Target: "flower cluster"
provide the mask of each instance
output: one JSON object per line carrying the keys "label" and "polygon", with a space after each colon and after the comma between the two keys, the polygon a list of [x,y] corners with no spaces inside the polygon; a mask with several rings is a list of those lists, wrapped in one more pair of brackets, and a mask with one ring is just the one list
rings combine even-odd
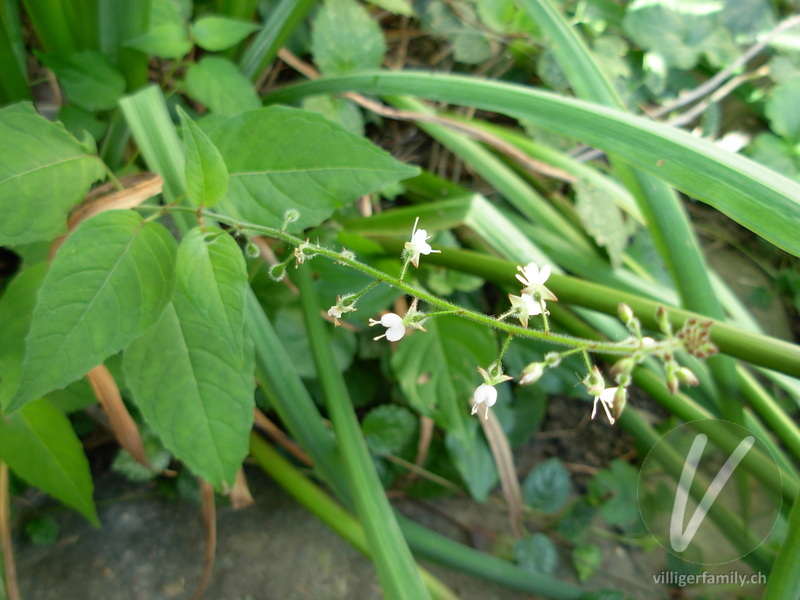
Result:
{"label": "flower cluster", "polygon": [[[696,357],[704,357],[717,351],[708,337],[710,322],[689,321],[675,336],[665,309],[660,308],[655,318],[667,339],[659,341],[643,335],[641,324],[629,306],[621,304],[618,310],[620,319],[632,336],[621,343],[628,355],[618,361],[611,370],[611,376],[618,385],[608,387],[600,370],[589,362],[590,346],[577,346],[562,352],[548,352],[541,362],[532,362],[524,368],[519,379],[520,386],[536,383],[548,369],[557,367],[565,356],[581,352],[586,362],[587,373],[582,380],[589,394],[594,398],[591,417],[595,419],[600,405],[611,424],[615,423],[625,406],[634,368],[649,356],[660,358],[666,368],[668,388],[675,394],[679,384],[697,385],[698,381],[693,372],[677,363],[674,358],[674,351],[683,347]],[[557,297],[546,285],[551,273],[552,267],[531,262],[518,268],[515,277],[523,286],[519,295],[509,294],[510,309],[494,320],[501,322],[510,317],[515,317],[527,329],[530,317],[541,316],[545,335],[549,334],[547,302],[557,302]],[[426,314],[418,309],[419,297],[414,297],[404,316],[389,311],[376,319],[369,318],[369,327],[381,325],[386,331],[373,340],[385,338],[391,342],[398,342],[412,329],[425,332],[424,323],[429,318],[458,311],[448,310]],[[471,399],[473,416],[482,408],[484,420],[488,419],[490,408],[496,404],[498,396],[497,385],[510,379],[502,370],[503,356],[514,335],[511,329],[508,338],[501,350],[498,358],[487,369],[477,368],[484,381],[475,390]],[[416,218],[409,241],[404,244],[401,282],[409,265],[419,268],[420,256],[441,252],[433,249],[428,242],[431,238],[425,229],[418,229],[419,218]],[[344,314],[356,311],[356,301],[380,282],[376,280],[358,293],[337,297],[336,302],[327,312],[337,325]],[[295,261],[301,263],[315,254],[315,249],[306,241],[295,250]],[[343,251],[342,261],[354,259]]]}

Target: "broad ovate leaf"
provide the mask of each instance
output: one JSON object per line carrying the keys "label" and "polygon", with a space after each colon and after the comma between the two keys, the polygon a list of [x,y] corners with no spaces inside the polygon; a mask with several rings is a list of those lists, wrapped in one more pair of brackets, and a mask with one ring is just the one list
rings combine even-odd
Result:
{"label": "broad ovate leaf", "polygon": [[184,84],[188,95],[193,99],[207,107],[211,112],[222,115],[233,115],[260,107],[261,103],[251,81],[243,75],[236,65],[226,58],[215,56],[206,56],[198,62],[193,64],[188,68]]}
{"label": "broad ovate leaf", "polygon": [[167,307],[158,323],[127,348],[124,354],[124,371],[132,395],[145,420],[159,436],[166,447],[195,473],[219,489],[225,484],[232,486],[248,448],[248,434],[253,424],[254,394],[254,351],[251,339],[246,336],[243,353],[232,352],[230,345],[178,287],[173,302]]}
{"label": "broad ovate leaf", "polygon": [[95,525],[99,523],[93,499],[93,485],[88,461],[83,451],[82,443],[76,435],[68,418],[45,399],[38,399],[12,415],[0,415],[0,457],[18,476],[80,512]]}
{"label": "broad ovate leaf", "polygon": [[84,196],[93,182],[103,177],[105,172],[101,161],[92,154],[58,123],[53,123],[38,115],[30,103],[20,103],[0,109],[0,212],[4,216],[0,221],[0,245],[14,245],[53,239],[66,230],[67,214]]}
{"label": "broad ovate leaf", "polygon": [[466,427],[471,405],[470,400],[481,379],[477,371],[478,366],[488,366],[495,358],[495,341],[491,331],[473,322],[451,317],[441,317],[424,324],[428,332],[416,332],[401,341],[392,357],[391,364],[402,390],[412,407],[422,414],[430,417],[442,428],[458,435],[465,444],[471,437]]}
{"label": "broad ovate leaf", "polygon": [[186,161],[185,171],[187,195],[190,201],[198,206],[212,206],[224,197],[228,183],[228,173],[223,159],[218,150],[205,133],[180,108],[178,109],[183,128],[183,136]]}
{"label": "broad ovate leaf", "polygon": [[378,23],[374,21],[360,4],[354,0],[326,0],[314,19],[312,33],[312,50],[315,61],[322,74],[327,76],[341,75],[378,68],[381,64],[386,50],[386,46],[382,31]]}
{"label": "broad ovate leaf", "polygon": [[224,158],[229,172],[228,193],[217,209],[234,217],[272,227],[281,227],[287,210],[296,209],[301,217],[288,228],[297,231],[320,224],[337,209],[365,194],[376,191],[389,184],[416,175],[418,169],[400,163],[365,139],[352,133],[314,113],[285,107],[274,106],[244,113],[219,123],[210,135]]}
{"label": "broad ovate leaf", "polygon": [[190,30],[197,45],[206,50],[216,52],[233,47],[260,27],[255,23],[214,15],[209,15],[200,18],[191,25]]}
{"label": "broad ovate leaf", "polygon": [[194,228],[182,241],[178,250],[176,269],[178,286],[197,311],[227,344],[234,353],[241,353],[243,348],[244,316],[248,278],[246,264],[240,248],[230,235],[216,227]]}
{"label": "broad ovate leaf", "polygon": [[154,222],[147,223],[136,213],[125,211],[106,211],[82,223],[59,250],[40,288],[27,339],[21,379],[16,394],[7,407],[9,411],[17,409],[35,398],[71,383],[110,356],[120,351],[157,321],[173,294],[174,284],[175,240],[163,226]]}

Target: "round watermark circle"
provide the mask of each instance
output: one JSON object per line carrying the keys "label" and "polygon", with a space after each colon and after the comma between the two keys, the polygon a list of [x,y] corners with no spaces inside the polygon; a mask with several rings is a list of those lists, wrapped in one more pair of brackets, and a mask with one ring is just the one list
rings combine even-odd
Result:
{"label": "round watermark circle", "polygon": [[766,540],[778,519],[782,503],[781,471],[767,445],[745,427],[724,420],[700,420],[684,424],[665,434],[650,450],[642,465],[638,483],[638,504],[644,522],[651,535],[669,552],[683,560],[704,565],[724,564],[739,559],[753,551]]}

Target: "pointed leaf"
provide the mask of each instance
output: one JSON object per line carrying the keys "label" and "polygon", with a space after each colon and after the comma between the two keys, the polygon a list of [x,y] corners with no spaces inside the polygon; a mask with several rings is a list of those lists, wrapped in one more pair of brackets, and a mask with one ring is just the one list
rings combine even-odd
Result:
{"label": "pointed leaf", "polygon": [[47,263],[40,263],[21,272],[9,284],[0,300],[0,315],[4,316],[3,325],[0,329],[0,406],[6,405],[12,397],[19,383],[24,355],[24,342],[29,329],[38,291],[47,271]]}
{"label": "pointed leaf", "polygon": [[223,483],[232,486],[248,448],[248,434],[253,422],[254,396],[254,350],[250,339],[246,337],[245,352],[234,354],[228,344],[178,288],[173,303],[168,306],[158,324],[127,348],[123,357],[126,379],[134,399],[144,418],[160,437],[166,447],[189,466],[193,472],[210,482],[219,489]]}
{"label": "pointed leaf", "polygon": [[246,264],[239,246],[228,234],[216,227],[208,227],[204,230],[196,227],[183,240],[178,250],[176,266],[177,280],[181,290],[220,338],[225,340],[233,353],[240,354],[243,348],[244,318],[248,280]]}
{"label": "pointed leaf", "polygon": [[30,103],[20,103],[0,109],[0,211],[3,215],[0,225],[0,245],[12,245],[52,239],[66,230],[66,218],[69,210],[83,198],[92,183],[104,176],[102,161],[91,154],[60,124],[53,123],[38,115]]}
{"label": "pointed leaf", "polygon": [[173,293],[175,242],[167,230],[157,222],[144,223],[140,215],[125,211],[106,211],[82,223],[59,250],[41,287],[26,343],[26,352],[19,389],[7,408],[14,410],[39,396],[72,382],[126,346],[157,321]]}
{"label": "pointed leaf", "polygon": [[201,18],[193,23],[190,29],[193,37],[198,46],[209,51],[216,52],[233,47],[260,27],[255,23],[213,15],[209,15]]}
{"label": "pointed leaf", "polygon": [[190,97],[207,107],[212,112],[224,115],[236,115],[245,111],[259,108],[261,103],[252,84],[239,70],[232,62],[225,58],[213,56],[206,56],[199,62],[191,65],[187,72],[185,80],[186,91]]}
{"label": "pointed leaf", "polygon": [[[293,232],[320,224],[338,208],[365,194],[373,192],[390,183],[416,175],[417,169],[400,163],[371,143],[314,113],[283,107],[271,107],[245,113],[222,122],[210,135],[225,159],[230,175],[228,194],[219,205],[221,211],[246,220],[273,227],[282,227],[285,212],[291,208],[298,210],[301,218],[289,227]],[[250,141],[245,147],[240,140],[245,138]]]}
{"label": "pointed leaf", "polygon": [[190,201],[199,206],[212,206],[224,197],[228,184],[228,172],[223,159],[218,150],[208,137],[186,114],[179,106],[178,110],[183,126],[184,149],[186,158],[186,165],[185,170],[187,194]]}
{"label": "pointed leaf", "polygon": [[18,476],[80,512],[95,525],[99,524],[92,496],[93,486],[89,465],[80,442],[66,416],[46,400],[41,399],[28,405],[16,413],[0,417],[0,456]]}

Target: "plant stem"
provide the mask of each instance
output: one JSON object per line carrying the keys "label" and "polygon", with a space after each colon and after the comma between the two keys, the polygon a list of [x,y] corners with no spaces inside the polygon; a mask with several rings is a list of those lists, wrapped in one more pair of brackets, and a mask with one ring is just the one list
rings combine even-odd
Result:
{"label": "plant stem", "polygon": [[[464,308],[406,283],[366,264],[319,245],[311,244],[295,236],[274,228],[244,222],[208,211],[201,211],[202,215],[228,225],[238,230],[251,232],[283,241],[296,247],[305,242],[311,252],[360,271],[378,281],[383,282],[431,305],[456,314],[495,329],[523,337],[532,338],[593,352],[627,356],[642,349],[637,346],[632,346],[629,341],[617,343],[577,338],[573,336],[542,331],[509,324],[481,313]],[[178,206],[165,206],[157,209],[168,213],[190,213],[195,215],[199,212],[195,208]],[[142,206],[138,209],[152,209],[153,207]]]}

